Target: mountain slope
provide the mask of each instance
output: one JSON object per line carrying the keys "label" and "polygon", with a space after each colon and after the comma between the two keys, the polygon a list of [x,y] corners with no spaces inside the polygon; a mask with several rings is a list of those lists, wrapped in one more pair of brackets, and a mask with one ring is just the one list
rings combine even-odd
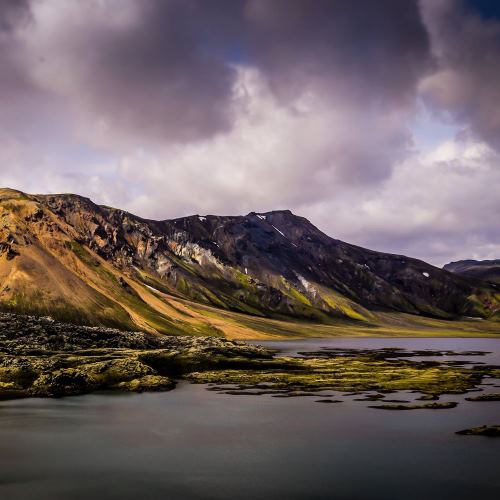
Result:
{"label": "mountain slope", "polygon": [[448,271],[468,278],[473,278],[488,282],[492,284],[500,285],[500,259],[495,260],[485,260],[481,261],[473,260],[465,260],[449,263],[442,268]]}
{"label": "mountain slope", "polygon": [[[499,300],[494,289],[410,258],[367,250],[328,237],[305,219],[286,211],[230,217],[212,216],[194,216],[164,221],[147,220],[117,209],[96,205],[88,199],[75,195],[30,195],[6,189],[0,191],[0,300],[5,309],[51,315],[60,319],[89,324],[102,324],[170,333],[229,335],[228,328],[238,330],[245,319],[222,321],[217,309],[283,320],[306,320],[327,324],[349,321],[376,323],[381,311],[394,311],[443,318],[462,316],[491,316],[498,309]],[[210,306],[201,312],[194,303]]]}

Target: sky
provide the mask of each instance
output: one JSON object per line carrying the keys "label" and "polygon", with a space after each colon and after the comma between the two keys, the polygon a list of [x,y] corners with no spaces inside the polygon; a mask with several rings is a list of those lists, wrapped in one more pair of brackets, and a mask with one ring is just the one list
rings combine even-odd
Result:
{"label": "sky", "polygon": [[500,259],[500,1],[491,0],[0,0],[0,185],[32,193],[74,192],[147,218],[165,219],[194,214],[232,215],[286,209],[303,216],[332,237],[377,250],[413,256],[440,266],[455,259]]}

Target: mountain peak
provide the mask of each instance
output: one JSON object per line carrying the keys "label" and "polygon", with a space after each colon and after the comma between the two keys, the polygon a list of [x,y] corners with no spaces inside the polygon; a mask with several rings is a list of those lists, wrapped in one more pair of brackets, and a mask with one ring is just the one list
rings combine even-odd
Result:
{"label": "mountain peak", "polygon": [[295,216],[290,209],[280,209],[278,210],[273,210],[265,212],[257,212],[253,211],[247,214],[247,217],[252,216],[266,216],[264,217],[276,215],[291,216]]}

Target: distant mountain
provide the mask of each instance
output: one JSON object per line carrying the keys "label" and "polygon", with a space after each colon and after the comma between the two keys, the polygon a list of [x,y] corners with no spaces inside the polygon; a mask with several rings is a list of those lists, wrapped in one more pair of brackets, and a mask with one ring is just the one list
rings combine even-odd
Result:
{"label": "distant mountain", "polygon": [[446,264],[443,269],[461,276],[482,280],[493,284],[500,285],[500,259],[495,260],[485,260],[481,261],[473,260],[463,260]]}
{"label": "distant mountain", "polygon": [[236,216],[199,215],[164,221],[147,220],[118,209],[97,205],[88,199],[77,195],[31,195],[4,188],[0,193],[0,306],[11,311],[50,315],[55,318],[82,324],[99,324],[174,333],[220,334],[221,324],[211,308],[195,313],[184,305],[183,300],[258,317],[286,320],[306,320],[328,324],[341,320],[369,322],[375,319],[379,311],[394,311],[440,318],[467,316],[490,317],[500,308],[500,299],[488,284],[457,275],[412,258],[367,250],[329,237],[305,219],[285,210]]}

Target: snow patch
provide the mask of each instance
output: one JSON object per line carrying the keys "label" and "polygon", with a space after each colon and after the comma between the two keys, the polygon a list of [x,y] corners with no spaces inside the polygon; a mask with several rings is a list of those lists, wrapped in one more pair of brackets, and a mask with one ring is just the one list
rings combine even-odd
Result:
{"label": "snow patch", "polygon": [[306,290],[309,290],[310,284],[304,277],[299,274],[296,273],[297,277],[302,285]]}
{"label": "snow patch", "polygon": [[162,293],[161,291],[151,286],[146,284],[145,286],[153,291],[157,292],[158,293]]}
{"label": "snow patch", "polygon": [[286,237],[282,231],[281,231],[273,225],[271,224],[272,227],[279,233],[284,237]]}
{"label": "snow patch", "polygon": [[426,272],[422,272],[423,276],[426,276],[424,277],[429,278],[430,277],[429,273]]}
{"label": "snow patch", "polygon": [[256,214],[258,218],[262,220],[266,220],[267,219],[266,216],[260,214]]}
{"label": "snow patch", "polygon": [[307,280],[301,275],[298,273],[294,271],[294,273],[305,290],[309,293],[313,295],[315,298],[318,292],[316,288]]}
{"label": "snow patch", "polygon": [[202,222],[204,222],[206,219],[206,217],[202,216],[198,216],[199,220]]}

